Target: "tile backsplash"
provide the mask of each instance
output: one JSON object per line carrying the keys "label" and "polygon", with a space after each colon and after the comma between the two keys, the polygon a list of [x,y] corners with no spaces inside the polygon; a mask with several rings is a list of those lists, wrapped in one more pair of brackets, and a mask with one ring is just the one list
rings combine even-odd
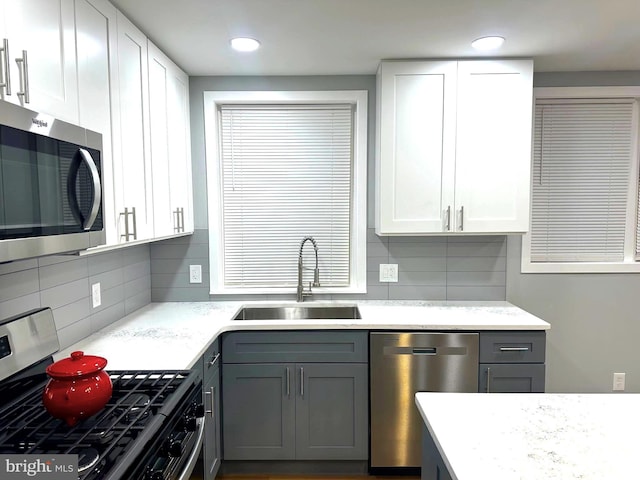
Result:
{"label": "tile backsplash", "polygon": [[[151,298],[149,245],[140,245],[102,253],[83,256],[63,255],[24,260],[0,264],[0,320],[35,308],[52,307],[61,349],[70,345],[149,303]],[[101,286],[101,305],[93,309],[91,301],[91,285],[98,282]]]}
{"label": "tile backsplash", "polygon": [[[495,236],[379,237],[369,228],[367,239],[367,294],[348,296],[354,299],[399,300],[506,300],[506,236]],[[204,301],[229,297],[209,296],[209,274],[208,229],[199,229],[192,235],[154,243],[150,246],[151,266],[151,301]],[[379,266],[382,262],[398,264],[398,283],[379,283]],[[189,284],[189,264],[202,264],[203,284]],[[333,295],[337,300],[340,295]],[[261,297],[253,296],[245,299]]]}

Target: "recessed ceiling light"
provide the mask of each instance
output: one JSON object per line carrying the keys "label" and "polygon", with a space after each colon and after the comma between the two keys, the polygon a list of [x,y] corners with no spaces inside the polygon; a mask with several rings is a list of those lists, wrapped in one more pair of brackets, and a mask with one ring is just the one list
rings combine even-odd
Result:
{"label": "recessed ceiling light", "polygon": [[498,49],[504,42],[505,38],[498,36],[485,36],[487,37],[482,37],[475,40],[471,43],[472,47],[478,50],[484,51]]}
{"label": "recessed ceiling light", "polygon": [[233,38],[230,42],[233,49],[237,51],[244,52],[249,52],[254,51],[260,47],[260,42],[252,38],[242,37],[236,37],[238,38]]}

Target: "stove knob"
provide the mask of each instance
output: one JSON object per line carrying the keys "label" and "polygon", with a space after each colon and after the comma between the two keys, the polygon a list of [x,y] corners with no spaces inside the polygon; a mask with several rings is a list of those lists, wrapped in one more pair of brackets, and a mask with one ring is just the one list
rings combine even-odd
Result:
{"label": "stove knob", "polygon": [[155,470],[151,470],[147,472],[145,476],[145,480],[164,480],[164,476],[162,472],[163,471]]}
{"label": "stove knob", "polygon": [[189,416],[184,419],[184,426],[185,430],[189,432],[193,432],[196,431],[197,425],[196,417]]}
{"label": "stove knob", "polygon": [[182,455],[183,451],[183,446],[182,441],[178,440],[174,440],[176,441],[171,441],[167,450],[170,457],[179,457]]}
{"label": "stove knob", "polygon": [[198,404],[199,405],[196,405],[194,411],[195,409],[194,415],[199,418],[204,416],[205,413],[203,404]]}

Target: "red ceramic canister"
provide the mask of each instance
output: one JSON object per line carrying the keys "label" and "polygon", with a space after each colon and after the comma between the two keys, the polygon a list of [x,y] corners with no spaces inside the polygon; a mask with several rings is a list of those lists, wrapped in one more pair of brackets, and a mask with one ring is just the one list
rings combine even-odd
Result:
{"label": "red ceramic canister", "polygon": [[107,361],[104,357],[86,355],[81,351],[73,351],[70,357],[58,361],[46,367],[46,373],[51,377],[43,392],[43,403],[48,412],[54,417],[62,419],[70,426],[76,425],[77,421],[95,414],[103,408],[112,396],[112,383],[108,373],[104,371]]}

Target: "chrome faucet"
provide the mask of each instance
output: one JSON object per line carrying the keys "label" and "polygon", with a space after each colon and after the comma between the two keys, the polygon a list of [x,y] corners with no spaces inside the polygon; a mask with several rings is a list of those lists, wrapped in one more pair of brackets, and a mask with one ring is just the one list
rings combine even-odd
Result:
{"label": "chrome faucet", "polygon": [[[318,258],[318,249],[316,241],[313,237],[308,236],[302,239],[299,250],[298,267],[297,299],[298,302],[302,302],[305,297],[312,295],[311,287],[320,287],[319,277]],[[313,245],[315,253],[315,261],[314,278],[313,283],[309,282],[309,289],[305,290],[302,284],[303,270],[303,248],[306,241],[310,241]]]}

